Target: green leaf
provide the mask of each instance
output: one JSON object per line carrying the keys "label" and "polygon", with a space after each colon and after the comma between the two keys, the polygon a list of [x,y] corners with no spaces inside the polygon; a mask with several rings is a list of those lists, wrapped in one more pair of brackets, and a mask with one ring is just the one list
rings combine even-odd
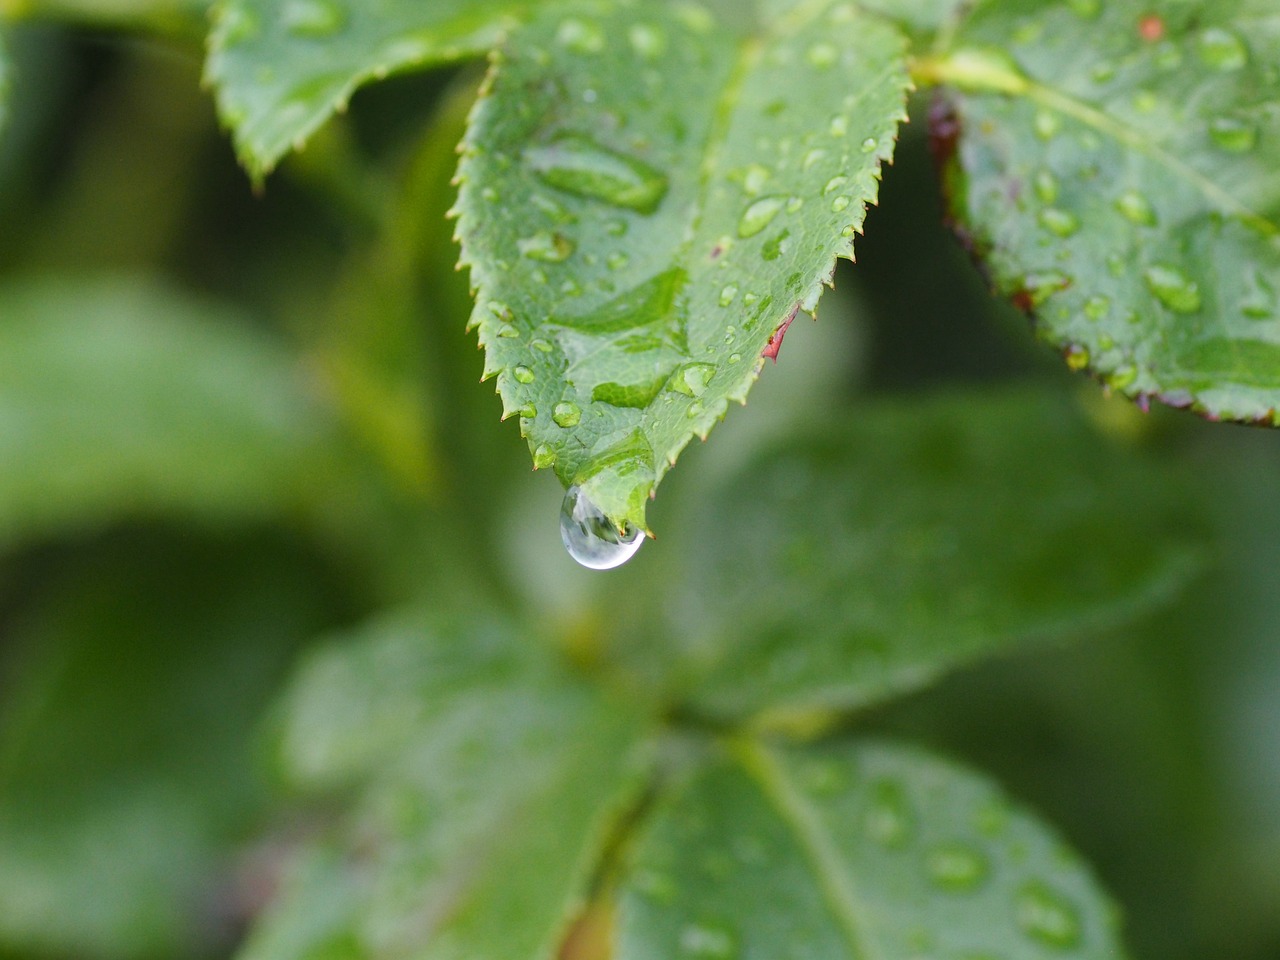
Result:
{"label": "green leaf", "polygon": [[303,788],[322,791],[361,784],[358,805],[340,838],[314,846],[295,870],[292,883],[251,938],[242,956],[256,960],[328,956],[455,958],[475,959],[550,956],[587,897],[589,876],[604,846],[614,816],[633,791],[632,763],[638,725],[632,713],[562,670],[538,644],[479,612],[448,622],[433,616],[373,627],[360,639],[324,650],[309,661],[286,700],[282,754],[286,776]]}
{"label": "green leaf", "polygon": [[200,33],[213,0],[0,0],[0,11],[16,18],[56,19],[96,25],[155,30],[182,35],[188,35]]}
{"label": "green leaf", "polygon": [[359,86],[392,73],[477,56],[488,50],[521,12],[542,0],[224,0],[216,6],[206,77],[216,90],[220,118],[233,132],[241,160],[256,178],[264,177],[291,148],[300,149],[311,134],[345,104]]}
{"label": "green leaf", "polygon": [[767,451],[698,501],[673,534],[672,550],[690,557],[677,582],[668,587],[672,615],[687,638],[681,654],[698,677],[688,695],[698,711],[729,717],[756,716],[763,725],[853,709],[926,684],[954,666],[1029,642],[1068,637],[1117,624],[1166,600],[1201,567],[1205,523],[1175,473],[1126,452],[1085,426],[1067,401],[1040,393],[1020,390],[986,396],[954,397],[872,407]]}
{"label": "green leaf", "polygon": [[658,960],[678,956],[715,960],[787,956],[899,959],[927,956],[966,958],[1070,956],[1111,960],[1122,957],[1114,910],[1075,854],[1034,817],[1010,803],[985,779],[913,749],[874,743],[783,751],[748,742],[737,746],[734,759],[709,766],[661,809],[637,850],[621,896],[617,960]]}
{"label": "green leaf", "polygon": [[7,604],[0,720],[0,954],[19,956],[140,957],[214,955],[219,949],[234,851],[264,817],[268,792],[250,761],[257,719],[299,641],[319,629],[333,591],[305,557],[269,544],[239,541],[215,547],[201,544],[187,531],[180,543],[132,533],[80,553],[69,570],[40,578],[36,602],[21,607],[16,619]]}
{"label": "green leaf", "polygon": [[963,28],[945,56],[921,65],[920,76],[953,85],[954,118],[937,113],[939,143],[947,150],[958,128],[958,144],[948,176],[952,209],[1001,290],[1034,314],[1043,335],[1063,348],[1073,369],[1087,367],[1110,386],[1144,402],[1150,397],[1218,417],[1276,423],[1280,396],[1280,116],[1280,12],[1271,0],[1155,5],[1139,0],[1017,1],[983,6]]}
{"label": "green leaf", "polygon": [[645,503],[691,437],[705,436],[733,400],[742,400],[798,311],[813,310],[839,256],[849,257],[868,202],[875,200],[881,163],[891,155],[908,85],[898,30],[843,3],[784,4],[788,11],[760,24],[740,5],[716,18],[695,4],[559,4],[510,37],[473,117],[460,170],[459,233],[479,297],[473,320],[486,351],[486,376],[496,376],[506,416],[519,416],[537,467],[552,465],[564,485],[577,485],[613,522],[645,528]]}
{"label": "green leaf", "polygon": [[113,521],[131,515],[181,512],[220,518],[262,516],[300,502],[304,491],[323,477],[332,424],[307,390],[295,361],[285,349],[232,313],[137,279],[59,279],[14,282],[0,288],[0,449],[0,543]]}
{"label": "green leaf", "polygon": [[4,133],[8,121],[9,113],[8,102],[11,84],[9,58],[4,30],[0,26],[0,136]]}

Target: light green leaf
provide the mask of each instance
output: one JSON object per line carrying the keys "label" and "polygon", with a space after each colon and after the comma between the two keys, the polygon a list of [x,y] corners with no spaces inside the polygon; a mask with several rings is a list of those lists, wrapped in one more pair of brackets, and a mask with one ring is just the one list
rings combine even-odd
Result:
{"label": "light green leaf", "polygon": [[314,790],[363,785],[358,805],[341,838],[316,847],[295,870],[294,881],[251,937],[243,957],[258,960],[327,956],[452,958],[478,960],[550,956],[587,897],[589,876],[606,842],[610,825],[633,788],[632,764],[638,726],[633,713],[564,672],[534,640],[474,612],[455,621],[417,618],[372,628],[354,642],[330,647],[310,660],[286,700],[282,755],[286,774],[295,784]]}
{"label": "light green leaf", "polygon": [[1088,428],[1066,400],[1020,389],[990,396],[953,397],[872,407],[764,453],[701,500],[673,533],[671,549],[690,558],[668,593],[672,618],[688,638],[680,654],[694,665],[691,699],[697,710],[728,718],[756,715],[759,723],[789,722],[857,708],[924,685],[952,667],[1017,645],[1097,631],[1164,602],[1200,568],[1205,524],[1176,474],[1126,452]]}
{"label": "light green leaf", "polygon": [[479,298],[473,319],[486,350],[486,376],[496,376],[506,416],[519,416],[537,467],[552,466],[564,485],[577,485],[613,522],[645,528],[645,503],[691,437],[704,435],[748,390],[797,312],[812,309],[876,195],[881,162],[891,155],[908,85],[897,29],[841,3],[788,4],[789,12],[763,24],[753,21],[745,5],[717,18],[695,4],[657,1],[641,4],[587,2],[556,6],[511,36],[473,117],[460,170],[459,233]]}
{"label": "light green leaf", "polygon": [[939,142],[949,144],[958,127],[958,145],[948,177],[953,211],[1001,290],[1035,315],[1043,335],[1063,348],[1073,369],[1087,367],[1112,387],[1144,402],[1150,397],[1219,417],[1276,423],[1280,396],[1280,70],[1280,10],[1269,0],[1154,5],[1138,0],[1017,1],[981,6],[944,56],[921,64],[920,75],[953,85],[954,118],[937,113]]}
{"label": "light green leaf", "polygon": [[392,73],[477,56],[489,49],[521,13],[542,0],[251,0],[223,0],[216,7],[206,75],[216,92],[220,116],[233,133],[241,160],[256,178],[264,177],[291,148],[301,148],[309,136],[346,103],[359,86]]}
{"label": "light green leaf", "polygon": [[1078,858],[1047,828],[980,777],[918,751],[887,744],[840,745],[786,752],[751,743],[737,745],[734,758],[703,770],[660,811],[639,846],[621,896],[617,960],[659,960],[679,956],[711,960],[790,957],[902,960],[924,956],[1027,960],[1068,954],[1085,960],[1119,960],[1124,954],[1116,932],[1116,913]]}
{"label": "light green leaf", "polygon": [[265,815],[268,792],[250,760],[257,721],[297,644],[318,629],[331,589],[297,553],[256,542],[204,547],[187,532],[181,545],[134,533],[127,540],[81,552],[69,571],[42,578],[35,601],[7,614],[0,705],[0,952],[7,956],[170,957],[219,953],[218,912],[228,905],[234,852]]}
{"label": "light green leaf", "polygon": [[234,314],[140,280],[63,278],[12,283],[0,288],[0,512],[0,543],[134,516],[177,512],[216,517],[263,516],[300,503],[304,491],[324,478],[328,455],[323,444],[333,439],[331,422],[311,396],[289,352]]}

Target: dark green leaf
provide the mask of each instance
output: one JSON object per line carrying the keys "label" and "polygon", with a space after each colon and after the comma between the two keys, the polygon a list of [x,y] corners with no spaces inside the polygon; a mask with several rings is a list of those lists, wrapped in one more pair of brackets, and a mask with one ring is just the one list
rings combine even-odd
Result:
{"label": "dark green leaf", "polygon": [[621,897],[617,960],[665,960],[672,957],[757,960],[782,956],[900,960],[924,956],[978,958],[1037,958],[1064,955],[1095,960],[1122,958],[1113,909],[1081,862],[1052,832],[978,776],[914,750],[879,743],[782,752],[749,742],[734,749],[736,762],[721,762],[703,771],[660,811],[638,848]]}
{"label": "dark green leaf", "polygon": [[333,439],[331,423],[310,395],[298,366],[282,345],[252,329],[238,316],[147,283],[123,279],[29,281],[0,287],[0,478],[0,542],[142,514],[186,512],[217,517],[264,515],[300,501],[300,492],[319,481],[325,465],[324,441]]}
{"label": "dark green leaf", "polygon": [[342,111],[357,87],[395,72],[482,55],[513,22],[513,17],[541,0],[240,0],[224,0],[217,6],[206,76],[216,89],[220,116],[233,132],[241,160],[257,178],[267,174],[291,148],[297,148],[336,111]]}
{"label": "dark green leaf", "polygon": [[295,646],[318,629],[329,589],[298,553],[257,544],[211,547],[141,538],[135,532],[126,544],[89,551],[71,569],[38,586],[40,598],[5,628],[4,693],[0,715],[0,954],[11,948],[19,955],[97,957],[175,956],[215,950],[236,922],[232,854],[265,814],[266,791],[251,762],[254,727]]}
{"label": "dark green leaf", "polygon": [[[1000,289],[1036,315],[1042,333],[1065,350],[1072,368],[1088,367],[1113,388],[1144,401],[1150,396],[1217,417],[1275,422],[1280,399],[1280,27],[1280,12],[1272,0],[1153,5],[1143,0],[1016,1],[982,6],[942,57],[922,63],[920,75],[953,85],[959,143],[949,178],[952,208]],[[951,141],[953,120],[939,115],[942,143]]]}
{"label": "dark green leaf", "polygon": [[206,17],[213,0],[11,0],[7,7],[0,3],[0,12],[11,12],[15,15],[28,18],[56,19],[107,26],[148,29],[181,34],[202,34]]}
{"label": "dark green leaf", "polygon": [[943,399],[867,408],[845,423],[825,423],[819,436],[798,438],[759,457],[705,499],[673,535],[672,550],[689,552],[688,570],[671,589],[673,616],[690,637],[683,655],[704,666],[691,697],[699,709],[733,717],[764,711],[761,721],[808,716],[810,711],[847,710],[926,684],[952,666],[1027,642],[1097,630],[1162,602],[1199,567],[1203,524],[1171,472],[1133,456],[1086,427],[1068,402],[1029,390],[999,395]]}
{"label": "dark green leaf", "polygon": [[417,619],[375,627],[361,639],[325,650],[307,664],[286,702],[282,757],[287,776],[302,787],[322,790],[362,784],[360,800],[341,840],[318,845],[295,870],[294,882],[265,918],[243,954],[253,960],[284,960],[323,956],[456,958],[470,960],[548,956],[585,900],[590,872],[602,850],[613,817],[629,794],[638,724],[632,713],[563,672],[535,641],[475,613],[455,622]]}
{"label": "dark green leaf", "polygon": [[486,376],[496,376],[506,416],[519,416],[537,467],[553,466],[564,485],[577,485],[613,522],[645,528],[645,505],[663,475],[692,437],[705,436],[733,400],[742,400],[797,312],[814,308],[839,256],[848,257],[868,203],[875,200],[881,163],[892,154],[907,87],[902,38],[894,27],[840,3],[783,4],[777,17],[758,23],[745,5],[717,17],[694,4],[658,1],[642,4],[571,3],[552,7],[510,37],[473,118],[462,161],[459,233],[479,296],[473,320],[486,351]]}
{"label": "dark green leaf", "polygon": [[5,131],[9,114],[8,101],[10,94],[10,73],[9,60],[4,29],[0,28],[0,137]]}

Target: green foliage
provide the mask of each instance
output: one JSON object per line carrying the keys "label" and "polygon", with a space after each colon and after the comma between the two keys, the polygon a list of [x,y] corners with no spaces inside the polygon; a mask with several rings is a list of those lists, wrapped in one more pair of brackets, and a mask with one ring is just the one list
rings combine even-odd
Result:
{"label": "green foliage", "polygon": [[[1280,18],[1267,0],[1142,5],[1128,0],[376,0],[0,0],[0,217],[0,953],[3,957],[500,960],[1127,957],[1109,886],[1133,909],[1133,956],[1273,958],[1275,857],[1238,855],[1280,841],[1280,772],[1261,738],[1274,735],[1275,435],[1225,431],[1081,390],[929,249],[929,204],[944,208],[996,289],[1034,317],[1037,332],[1116,393],[1272,424],[1279,385]],[[625,572],[593,578],[557,550],[552,516],[563,487],[576,487],[614,525],[663,534]],[[947,309],[932,319],[898,307],[904,276]],[[534,477],[479,377],[492,381],[532,452]],[[930,138],[945,196],[913,176]],[[897,253],[874,245],[902,223],[921,238]],[[943,747],[991,771],[982,776],[907,741]],[[713,444],[684,453],[750,392]],[[1230,865],[1230,905],[1203,888]],[[681,455],[688,477],[654,492]],[[218,117],[196,88],[200,57]]]}

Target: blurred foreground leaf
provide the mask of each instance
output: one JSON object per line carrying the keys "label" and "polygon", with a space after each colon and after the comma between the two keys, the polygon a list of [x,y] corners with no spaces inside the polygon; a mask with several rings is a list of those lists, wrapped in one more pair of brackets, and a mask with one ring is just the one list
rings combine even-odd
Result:
{"label": "blurred foreground leaf", "polygon": [[17,18],[61,19],[77,23],[88,23],[108,27],[121,27],[196,36],[202,33],[208,11],[214,0],[0,0],[0,13]]}
{"label": "blurred foreground leaf", "polygon": [[0,721],[0,954],[11,948],[23,955],[100,957],[204,955],[234,935],[239,906],[230,898],[233,846],[246,842],[264,814],[267,794],[250,761],[254,727],[295,646],[322,626],[332,593],[304,557],[278,547],[244,542],[220,547],[137,537],[84,551],[70,570],[37,587],[40,599],[6,624]]}
{"label": "blurred foreground leaf", "polygon": [[318,840],[297,863],[281,897],[266,914],[241,955],[248,960],[295,960],[322,957],[419,957],[479,960],[550,956],[586,899],[593,870],[609,838],[608,829],[635,788],[632,766],[639,723],[631,712],[564,671],[537,641],[475,611],[452,622],[433,615],[377,626],[311,657],[285,701],[282,758],[285,776],[298,786],[314,790],[358,789],[357,810],[335,837]]}
{"label": "blurred foreground leaf", "polygon": [[784,751],[750,743],[738,746],[735,761],[709,766],[661,808],[639,845],[622,893],[617,960],[661,960],[678,956],[715,960],[785,956],[883,958],[896,960],[919,956],[1036,958],[1062,955],[1099,960],[1122,958],[1113,910],[1080,860],[1038,820],[1012,805],[984,779],[916,750],[886,744],[840,745]]}
{"label": "blurred foreground leaf", "polygon": [[342,110],[357,87],[395,72],[482,55],[514,21],[514,16],[540,0],[350,0],[225,0],[217,6],[206,75],[216,91],[220,116],[233,133],[240,159],[256,178],[267,174],[291,148],[298,149],[335,111]]}
{"label": "blurred foreground leaf", "polygon": [[1087,427],[1068,402],[1052,395],[1019,391],[872,406],[814,436],[796,438],[761,456],[707,496],[672,537],[690,556],[687,572],[671,590],[673,620],[689,634],[687,653],[699,678],[691,697],[698,709],[738,718],[760,710],[774,716],[814,710],[849,710],[926,684],[953,666],[1029,642],[1081,634],[1114,625],[1169,598],[1201,565],[1206,525],[1176,473],[1119,448]]}
{"label": "blurred foreground leaf", "polygon": [[510,36],[473,116],[460,165],[459,234],[478,294],[474,320],[507,417],[518,417],[537,468],[553,467],[565,487],[576,485],[616,525],[646,529],[645,507],[660,480],[693,436],[706,436],[734,399],[742,401],[798,312],[814,310],[839,257],[852,257],[852,240],[877,193],[881,164],[892,155],[909,85],[898,30],[845,4],[791,4],[771,20],[735,5],[716,17],[701,7],[657,0],[646,4],[576,3],[552,7]]}
{"label": "blurred foreground leaf", "polygon": [[1069,3],[1052,0],[984,4],[961,29],[952,48],[921,72],[960,89],[952,98],[957,113],[935,129],[945,150],[958,133],[958,148],[948,177],[953,214],[970,235],[976,254],[988,262],[997,287],[1035,315],[1042,333],[1065,350],[1071,367],[1091,369],[1117,390],[1226,418],[1280,422],[1280,60],[1280,8],[1271,0],[1152,4],[1145,0]]}
{"label": "blurred foreground leaf", "polygon": [[323,478],[333,426],[308,389],[296,361],[283,347],[233,313],[143,281],[123,278],[89,280],[65,278],[9,283],[0,290],[0,543],[141,515],[188,514],[217,518],[272,515],[300,502],[303,491]]}

